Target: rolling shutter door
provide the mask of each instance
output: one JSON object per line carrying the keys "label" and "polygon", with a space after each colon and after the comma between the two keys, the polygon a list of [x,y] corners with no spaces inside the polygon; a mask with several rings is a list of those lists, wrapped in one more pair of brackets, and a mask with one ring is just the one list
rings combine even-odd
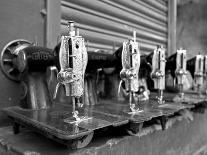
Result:
{"label": "rolling shutter door", "polygon": [[61,34],[67,33],[67,21],[72,20],[76,22],[76,26],[80,29],[80,34],[84,37],[87,42],[88,50],[102,49],[111,52],[120,47],[122,43],[130,38],[132,38],[133,30],[136,30],[137,34],[137,39],[139,43],[141,52],[151,52],[156,46],[161,44],[165,47],[167,47],[168,19],[168,5],[166,0],[101,0],[61,0]]}

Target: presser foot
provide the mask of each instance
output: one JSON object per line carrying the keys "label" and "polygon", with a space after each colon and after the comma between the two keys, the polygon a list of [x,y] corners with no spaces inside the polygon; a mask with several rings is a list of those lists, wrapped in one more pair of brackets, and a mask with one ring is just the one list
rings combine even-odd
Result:
{"label": "presser foot", "polygon": [[179,96],[175,96],[173,99],[174,102],[178,103],[182,103],[186,101],[184,98],[184,97]]}
{"label": "presser foot", "polygon": [[174,97],[173,101],[178,102],[185,102],[184,93],[180,93],[180,94]]}
{"label": "presser foot", "polygon": [[79,115],[78,111],[74,111],[73,113],[72,111],[72,118],[68,118],[64,120],[64,122],[72,124],[76,124],[77,125],[81,122],[86,121],[90,119],[92,119],[92,117],[84,116],[79,116]]}
{"label": "presser foot", "polygon": [[84,104],[79,102],[78,104],[77,102],[77,106],[80,108],[82,108]]}
{"label": "presser foot", "polygon": [[180,93],[179,96],[180,100],[183,101],[184,101],[184,93]]}
{"label": "presser foot", "polygon": [[130,112],[127,114],[134,114],[139,113],[144,111],[139,108],[136,108],[135,104],[131,104],[130,107]]}
{"label": "presser foot", "polygon": [[160,105],[165,103],[165,100],[163,100],[163,97],[156,97],[157,99],[158,104]]}
{"label": "presser foot", "polygon": [[145,101],[149,100],[149,93],[150,95],[149,91],[145,91],[141,94],[137,95],[135,95],[135,101],[137,102],[141,101]]}

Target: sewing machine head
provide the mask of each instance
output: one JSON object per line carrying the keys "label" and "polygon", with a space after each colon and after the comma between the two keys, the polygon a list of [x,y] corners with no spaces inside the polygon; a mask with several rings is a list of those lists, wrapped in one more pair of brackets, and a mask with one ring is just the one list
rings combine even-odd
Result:
{"label": "sewing machine head", "polygon": [[165,72],[170,72],[173,78],[177,78],[177,84],[181,84],[183,80],[182,80],[181,76],[182,78],[186,73],[187,72],[186,69],[186,50],[185,50],[181,48],[179,48],[181,49],[177,50],[178,51],[167,58],[166,66],[165,70],[167,71]]}
{"label": "sewing machine head", "polygon": [[203,75],[206,80],[207,74],[207,54],[206,56],[205,54],[204,59],[203,65],[204,63],[203,72],[204,75]]}
{"label": "sewing machine head", "polygon": [[207,93],[207,55],[204,55],[204,60],[203,65],[204,63],[203,70],[203,91],[206,95]]}
{"label": "sewing machine head", "polygon": [[140,53],[139,49],[138,42],[136,42],[136,32],[134,31],[133,35],[133,39],[129,40],[128,42],[124,42],[123,45],[121,61],[122,59],[122,69],[120,73],[120,76],[122,80],[125,84],[125,89],[129,94],[129,101],[131,112],[136,111],[135,108],[135,104],[133,100],[134,93],[138,91],[139,87],[138,82],[138,75],[140,64]]}
{"label": "sewing machine head", "polygon": [[68,25],[68,29],[69,29],[68,35],[64,36],[61,37],[61,42],[59,54],[59,58],[60,70],[58,74],[57,75],[57,79],[58,83],[56,87],[56,92],[55,90],[54,98],[56,98],[56,96],[58,89],[61,84],[65,86],[65,92],[66,96],[70,96],[72,97],[73,109],[73,117],[77,120],[79,120],[78,111],[75,110],[76,103],[79,107],[83,106],[83,104],[81,100],[82,95],[83,97],[84,89],[84,76],[86,68],[88,58],[87,57],[87,52],[85,46],[84,38],[83,38],[75,31],[74,22],[69,21]]}
{"label": "sewing machine head", "polygon": [[203,71],[204,67],[204,56],[203,56],[200,54],[197,55],[191,59],[187,61],[187,68],[190,72],[194,79],[194,83],[195,89],[196,87],[199,94],[200,92],[201,85],[203,85],[203,75],[204,69]]}
{"label": "sewing machine head", "polygon": [[182,98],[183,96],[183,86],[186,74],[187,74],[186,67],[186,50],[182,49],[178,49],[176,55],[177,53],[176,58],[176,66],[175,75],[177,79],[177,83],[179,87],[179,91],[180,91]]}
{"label": "sewing machine head", "polygon": [[201,86],[203,83],[203,68],[204,64],[203,66],[204,62],[204,58],[202,54],[201,56],[200,54],[196,56],[196,60],[195,69],[194,76],[195,84],[197,87],[199,92],[201,90],[199,90]]}
{"label": "sewing machine head", "polygon": [[152,69],[151,76],[154,82],[154,87],[155,89],[164,90],[165,88],[165,62],[166,64],[165,57],[165,49],[163,47],[159,46],[154,50],[152,61]]}
{"label": "sewing machine head", "polygon": [[183,84],[183,76],[186,75],[186,50],[182,49],[178,49],[180,50],[177,50],[176,61],[176,67],[175,74],[178,79],[178,84]]}
{"label": "sewing machine head", "polygon": [[[97,104],[99,99],[108,99],[117,98],[117,93],[119,78],[119,74],[121,66],[121,53],[119,56],[114,53],[114,54],[109,53],[103,50],[97,50],[95,51],[87,51],[88,59],[87,65],[85,73],[84,88],[84,92],[82,102],[84,102],[84,105],[93,105]],[[63,95],[63,91],[58,91],[58,95],[57,100],[61,100],[65,103],[67,96]],[[59,53],[61,45],[60,43],[54,48],[54,53],[56,57],[59,57]],[[56,65],[58,69],[59,71],[60,69],[60,64],[58,59],[56,59]]]}
{"label": "sewing machine head", "polygon": [[138,75],[140,63],[140,55],[139,51],[138,42],[136,42],[136,36],[134,36],[133,40],[129,40],[128,42],[124,42],[123,44],[122,57],[122,67],[123,67],[120,73],[120,76],[125,82],[126,89],[127,91],[136,92],[138,91]]}
{"label": "sewing machine head", "polygon": [[158,102],[159,104],[163,103],[163,91],[165,88],[165,62],[166,64],[165,55],[165,50],[162,46],[158,46],[154,51],[152,61],[152,67],[151,78],[153,79],[154,83],[154,88],[157,89],[158,89],[159,93]]}

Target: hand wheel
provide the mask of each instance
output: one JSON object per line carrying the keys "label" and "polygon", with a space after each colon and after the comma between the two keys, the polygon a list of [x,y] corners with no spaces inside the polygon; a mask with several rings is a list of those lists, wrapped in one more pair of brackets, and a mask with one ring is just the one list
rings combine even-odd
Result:
{"label": "hand wheel", "polygon": [[13,81],[18,82],[20,81],[20,73],[15,65],[15,63],[17,56],[19,52],[19,51],[28,46],[32,44],[29,41],[21,39],[16,39],[18,40],[14,40],[8,43],[3,49],[0,56],[0,66],[3,73],[6,77]]}

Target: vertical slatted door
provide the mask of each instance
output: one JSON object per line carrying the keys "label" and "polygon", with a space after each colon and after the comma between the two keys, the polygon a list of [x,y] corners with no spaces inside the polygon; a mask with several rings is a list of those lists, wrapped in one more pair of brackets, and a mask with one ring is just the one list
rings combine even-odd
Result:
{"label": "vertical slatted door", "polygon": [[132,37],[132,31],[136,29],[137,35],[137,39],[140,45],[141,53],[151,52],[158,44],[167,47],[168,19],[168,2],[165,0],[61,0],[61,34],[67,33],[67,21],[72,20],[76,22],[76,26],[80,29],[80,34],[87,40],[88,50],[92,50],[101,49],[111,52],[118,48],[122,45],[122,42],[127,40]]}

